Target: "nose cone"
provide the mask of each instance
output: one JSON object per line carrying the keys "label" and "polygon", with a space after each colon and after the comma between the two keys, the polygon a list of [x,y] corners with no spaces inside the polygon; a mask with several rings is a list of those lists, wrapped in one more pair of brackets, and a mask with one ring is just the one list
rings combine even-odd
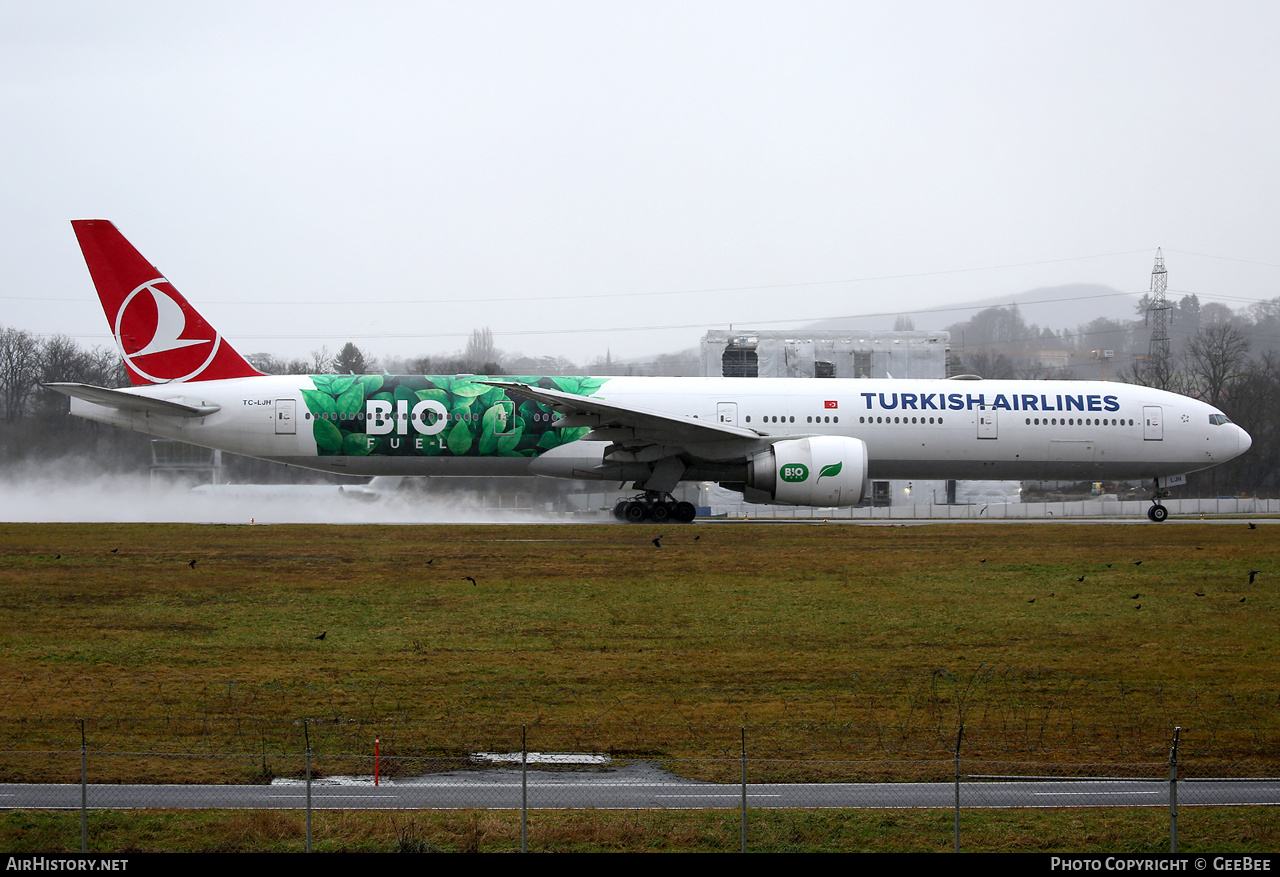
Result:
{"label": "nose cone", "polygon": [[1238,455],[1243,454],[1250,449],[1252,442],[1251,436],[1246,431],[1241,428],[1237,427],[1239,448]]}

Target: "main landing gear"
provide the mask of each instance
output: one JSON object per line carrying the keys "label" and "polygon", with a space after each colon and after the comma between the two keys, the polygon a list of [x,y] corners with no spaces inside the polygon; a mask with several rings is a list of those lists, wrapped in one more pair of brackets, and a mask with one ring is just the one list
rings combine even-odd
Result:
{"label": "main landing gear", "polygon": [[686,501],[677,502],[670,494],[654,491],[646,491],[643,495],[619,501],[612,511],[616,519],[630,523],[641,523],[647,521],[659,523],[690,523],[696,518],[696,506]]}
{"label": "main landing gear", "polygon": [[1157,479],[1155,490],[1152,497],[1153,506],[1148,509],[1147,515],[1150,520],[1157,523],[1165,521],[1169,514],[1167,509],[1159,502],[1163,498],[1170,496],[1170,490],[1159,487],[1159,482]]}

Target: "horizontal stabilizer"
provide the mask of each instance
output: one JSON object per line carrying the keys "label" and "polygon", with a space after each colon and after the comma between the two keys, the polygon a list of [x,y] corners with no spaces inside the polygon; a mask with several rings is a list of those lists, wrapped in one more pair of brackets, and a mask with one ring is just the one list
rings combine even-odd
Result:
{"label": "horizontal stabilizer", "polygon": [[43,383],[44,388],[91,403],[124,411],[130,411],[187,418],[207,416],[220,410],[220,406],[207,404],[193,405],[142,396],[126,391],[109,389],[85,384],[69,382]]}

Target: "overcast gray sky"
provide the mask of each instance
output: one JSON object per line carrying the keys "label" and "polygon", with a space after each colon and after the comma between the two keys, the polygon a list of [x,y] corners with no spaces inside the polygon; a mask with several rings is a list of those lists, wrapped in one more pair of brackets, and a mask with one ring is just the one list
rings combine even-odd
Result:
{"label": "overcast gray sky", "polygon": [[1078,281],[1143,292],[1157,245],[1166,248],[1171,291],[1232,304],[1280,296],[1280,192],[1276,155],[1280,78],[1274,56],[1280,5],[1272,3],[472,2],[53,2],[0,4],[0,204],[0,323],[105,344],[110,340],[68,220],[110,218],[241,351],[296,355],[351,339],[376,356],[460,350],[471,329],[489,325],[501,350],[589,358],[642,356],[695,345],[706,328],[922,308]]}

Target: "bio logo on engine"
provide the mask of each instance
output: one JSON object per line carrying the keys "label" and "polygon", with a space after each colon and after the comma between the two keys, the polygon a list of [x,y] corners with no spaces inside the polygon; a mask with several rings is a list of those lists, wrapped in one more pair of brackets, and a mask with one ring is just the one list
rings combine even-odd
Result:
{"label": "bio logo on engine", "polygon": [[805,481],[808,477],[809,473],[807,467],[802,464],[789,464],[781,467],[780,476],[783,481],[790,483],[799,483]]}

